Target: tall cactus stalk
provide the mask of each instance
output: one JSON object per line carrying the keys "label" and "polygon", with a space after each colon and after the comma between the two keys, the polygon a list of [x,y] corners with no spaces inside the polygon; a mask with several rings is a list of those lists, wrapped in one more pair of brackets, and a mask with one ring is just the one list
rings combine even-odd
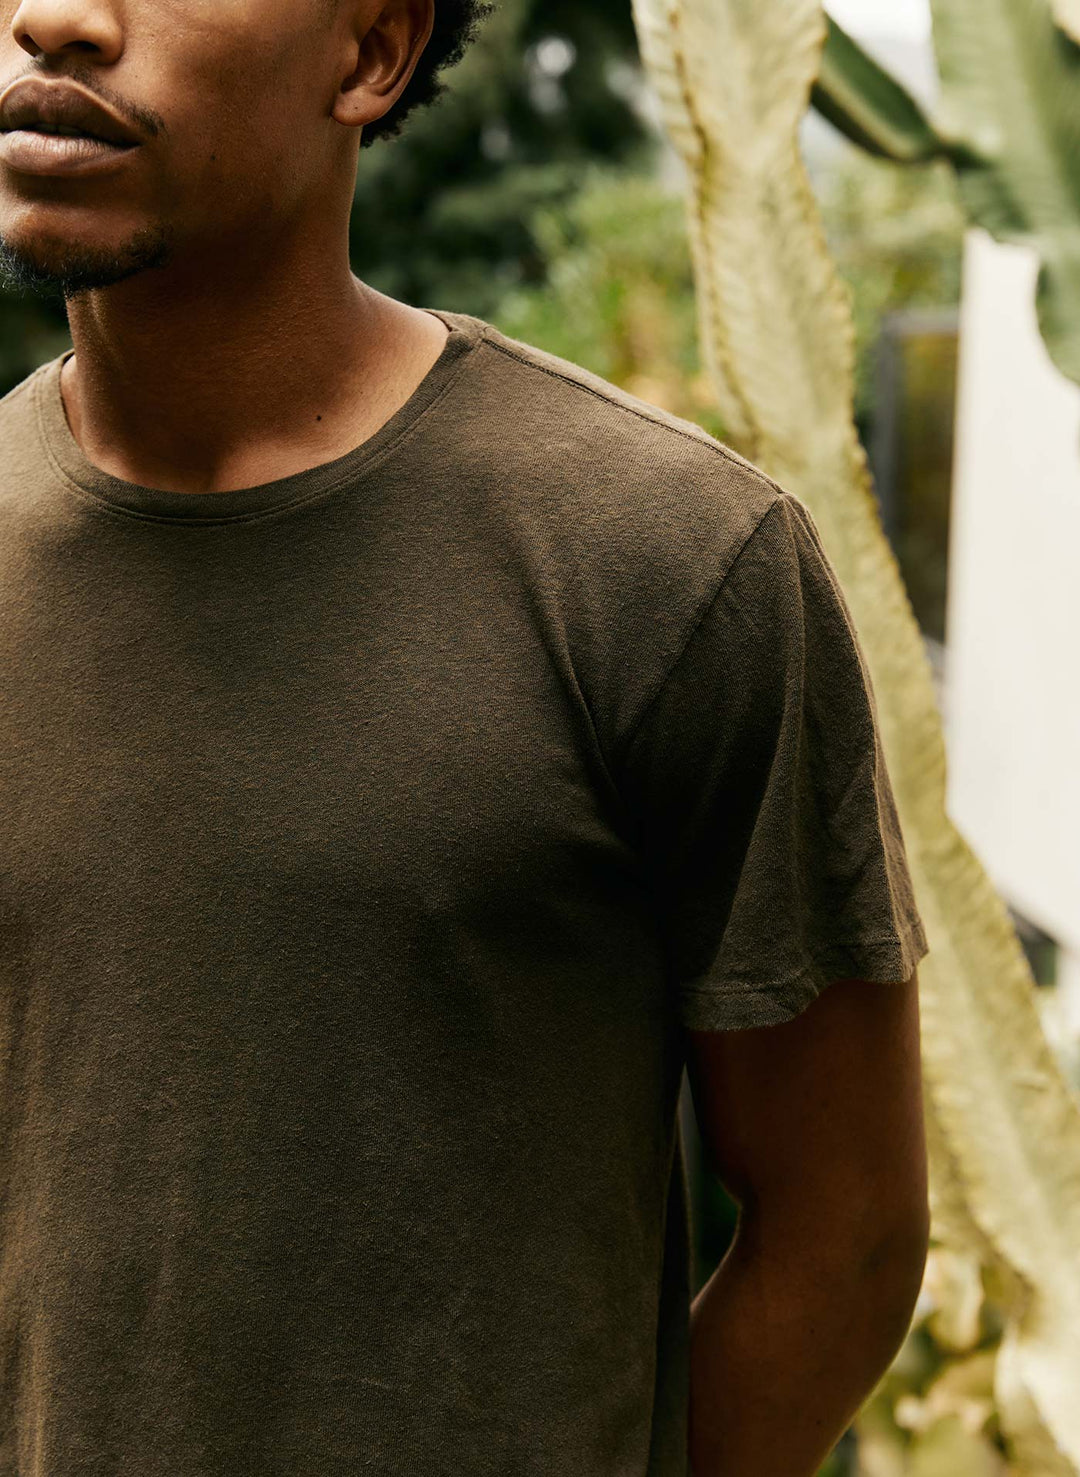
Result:
{"label": "tall cactus stalk", "polygon": [[[632,0],[642,57],[662,105],[667,131],[688,169],[687,221],[694,259],[702,349],[732,444],[810,506],[853,612],[874,684],[882,738],[931,951],[920,965],[924,1082],[931,1166],[932,1233],[935,1243],[975,1259],[992,1280],[1006,1323],[995,1367],[997,1411],[1017,1461],[1009,1471],[1039,1477],[1080,1472],[1080,1108],[1041,1028],[1030,971],[1005,907],[978,859],[945,812],[945,743],[924,644],[876,509],[867,462],[854,425],[854,334],[848,293],[831,263],[819,210],[799,151],[798,128],[821,70],[828,23],[818,0]],[[1006,0],[981,0],[971,14],[1000,7]]]}

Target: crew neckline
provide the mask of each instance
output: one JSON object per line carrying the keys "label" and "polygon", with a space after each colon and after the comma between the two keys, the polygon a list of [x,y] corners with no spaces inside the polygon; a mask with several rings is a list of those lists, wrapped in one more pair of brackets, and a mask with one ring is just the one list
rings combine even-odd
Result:
{"label": "crew neckline", "polygon": [[35,386],[38,425],[47,453],[68,484],[116,511],[137,517],[202,526],[248,519],[304,503],[344,482],[353,483],[392,450],[457,377],[473,349],[481,342],[487,325],[475,315],[425,307],[450,329],[440,354],[408,399],[367,439],[338,458],[281,478],[246,488],[204,493],[187,493],[148,487],[113,475],[91,462],[74,436],[67,419],[60,384],[63,365],[76,351],[69,348],[42,367]]}

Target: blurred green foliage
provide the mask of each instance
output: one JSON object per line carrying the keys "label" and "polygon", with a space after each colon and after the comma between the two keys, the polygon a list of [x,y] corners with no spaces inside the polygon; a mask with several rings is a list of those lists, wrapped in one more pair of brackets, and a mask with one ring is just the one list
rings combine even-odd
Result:
{"label": "blurred green foliage", "polygon": [[446,76],[451,91],[437,107],[415,113],[400,138],[380,145],[361,157],[350,241],[354,271],[374,288],[416,305],[450,307],[490,319],[506,290],[547,280],[550,245],[539,236],[537,211],[572,198],[580,187],[583,172],[592,162],[644,164],[656,145],[634,106],[627,78],[636,74],[637,44],[628,0],[503,0],[461,63]]}
{"label": "blurred green foliage", "polygon": [[953,171],[942,160],[902,169],[846,145],[816,185],[829,248],[838,272],[850,290],[856,338],[855,415],[862,428],[874,410],[873,348],[884,313],[902,308],[955,306],[959,303],[963,235],[966,225]]}
{"label": "blurred green foliage", "polygon": [[712,402],[712,388],[699,366],[692,266],[681,197],[664,188],[654,174],[592,166],[584,173],[577,193],[567,202],[538,209],[531,223],[549,266],[545,283],[506,289],[492,317],[502,331],[577,363],[655,404],[701,424],[713,434],[722,435],[723,426]]}

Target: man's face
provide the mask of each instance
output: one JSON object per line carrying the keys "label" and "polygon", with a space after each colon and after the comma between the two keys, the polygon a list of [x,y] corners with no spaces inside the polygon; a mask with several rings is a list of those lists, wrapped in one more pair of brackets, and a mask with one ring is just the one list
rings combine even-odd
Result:
{"label": "man's face", "polygon": [[18,78],[70,79],[108,106],[143,141],[103,173],[71,176],[23,173],[0,161],[0,272],[11,285],[69,297],[80,290],[112,284],[147,269],[182,263],[185,280],[252,269],[315,212],[326,218],[328,194],[336,198],[354,182],[359,133],[331,117],[357,9],[326,0],[0,0],[0,93]]}

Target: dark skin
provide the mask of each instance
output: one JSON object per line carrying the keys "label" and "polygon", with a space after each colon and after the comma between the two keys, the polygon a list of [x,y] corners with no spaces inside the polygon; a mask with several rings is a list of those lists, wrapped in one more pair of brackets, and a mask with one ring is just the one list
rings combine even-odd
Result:
{"label": "dark skin", "polygon": [[129,481],[176,492],[223,492],[275,480],[339,457],[367,439],[406,401],[440,355],[449,330],[436,316],[377,293],[351,273],[348,232],[363,127],[385,114],[404,90],[432,31],[433,0],[6,0],[0,2],[0,90],[24,75],[72,79],[106,103],[144,140],[115,172],[78,179],[24,174],[0,163],[0,243],[21,284],[64,293],[75,354],[66,364],[60,387],[72,432],[93,464]]}
{"label": "dark skin", "polygon": [[733,1245],[692,1303],[689,1445],[692,1477],[813,1477],[890,1364],[908,1331],[921,1284],[929,1239],[928,1172],[923,1110],[918,972],[905,981],[835,980],[793,1019],[762,1029],[687,1033],[687,1069],[708,1165],[739,1203],[739,1219]]}

